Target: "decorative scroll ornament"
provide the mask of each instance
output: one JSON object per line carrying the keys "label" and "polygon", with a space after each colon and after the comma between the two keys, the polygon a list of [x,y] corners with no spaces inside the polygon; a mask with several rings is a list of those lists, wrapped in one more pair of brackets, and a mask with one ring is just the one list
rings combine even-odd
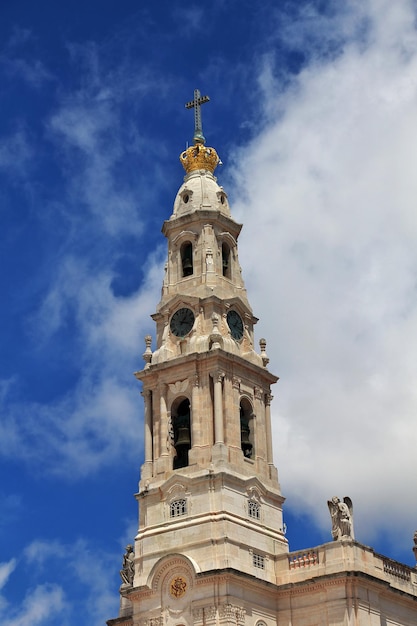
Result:
{"label": "decorative scroll ornament", "polygon": [[186,592],[187,587],[187,583],[185,579],[180,576],[178,576],[173,579],[172,580],[170,584],[170,594],[177,599],[182,597]]}

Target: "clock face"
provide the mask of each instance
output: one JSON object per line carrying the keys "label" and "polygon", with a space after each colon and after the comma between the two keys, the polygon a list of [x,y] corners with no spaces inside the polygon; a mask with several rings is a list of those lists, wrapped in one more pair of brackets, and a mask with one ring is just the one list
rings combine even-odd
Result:
{"label": "clock face", "polygon": [[192,310],[184,307],[185,308],[178,309],[173,315],[170,322],[170,327],[171,331],[175,336],[179,337],[183,337],[188,334],[191,330],[194,324],[195,319],[194,314]]}
{"label": "clock face", "polygon": [[235,310],[230,310],[227,314],[227,322],[229,326],[233,339],[238,340],[242,339],[244,330],[243,322],[239,314]]}

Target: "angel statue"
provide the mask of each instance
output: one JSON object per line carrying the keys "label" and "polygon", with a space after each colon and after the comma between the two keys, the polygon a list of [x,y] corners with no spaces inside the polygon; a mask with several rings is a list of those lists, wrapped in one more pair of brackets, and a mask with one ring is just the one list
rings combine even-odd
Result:
{"label": "angel statue", "polygon": [[120,571],[120,575],[124,585],[132,586],[134,577],[134,559],[135,555],[134,553],[133,546],[129,544],[126,548],[126,551],[123,557],[123,567]]}
{"label": "angel statue", "polygon": [[353,507],[351,499],[345,496],[342,503],[336,495],[330,500],[328,501],[328,505],[332,522],[332,536],[334,541],[347,538],[354,539],[353,524]]}

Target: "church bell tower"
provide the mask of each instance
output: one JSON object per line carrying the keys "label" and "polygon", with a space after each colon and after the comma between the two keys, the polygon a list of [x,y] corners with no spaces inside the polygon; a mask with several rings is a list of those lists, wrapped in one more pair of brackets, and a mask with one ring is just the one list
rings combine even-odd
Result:
{"label": "church bell tower", "polygon": [[107,624],[130,626],[208,626],[218,624],[256,624],[268,610],[268,586],[277,584],[276,559],[288,551],[282,520],[283,498],[273,463],[270,408],[271,386],[278,379],[267,370],[266,342],[261,338],[259,352],[255,349],[254,328],[257,321],[248,300],[238,256],[238,238],[242,227],[231,215],[227,194],[214,175],[219,158],[214,148],[206,147],[201,125],[201,105],[209,100],[196,90],[193,100],[185,106],[194,109],[195,121],[194,144],[179,156],[186,173],[175,199],[172,215],[163,224],[162,231],[167,240],[168,248],[161,299],[152,317],[156,327],[156,346],[153,350],[151,336],[145,337],[144,368],[134,375],[141,382],[145,408],[145,456],[139,484],[139,527],[134,546],[127,550],[122,576],[120,616]]}

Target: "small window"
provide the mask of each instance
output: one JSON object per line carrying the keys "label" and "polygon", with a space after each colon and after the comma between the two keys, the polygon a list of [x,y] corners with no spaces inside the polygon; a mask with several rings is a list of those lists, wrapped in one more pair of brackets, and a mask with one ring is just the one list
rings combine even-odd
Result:
{"label": "small window", "polygon": [[252,500],[248,500],[248,513],[249,517],[259,520],[260,518],[260,504]]}
{"label": "small window", "polygon": [[183,201],[186,205],[189,201],[189,194],[185,193],[183,196]]}
{"label": "small window", "polygon": [[265,557],[262,555],[258,554],[254,554],[252,555],[253,561],[253,566],[260,569],[265,569]]}
{"label": "small window", "polygon": [[185,515],[187,512],[187,503],[186,499],[180,499],[173,501],[170,505],[170,516],[171,518]]}

